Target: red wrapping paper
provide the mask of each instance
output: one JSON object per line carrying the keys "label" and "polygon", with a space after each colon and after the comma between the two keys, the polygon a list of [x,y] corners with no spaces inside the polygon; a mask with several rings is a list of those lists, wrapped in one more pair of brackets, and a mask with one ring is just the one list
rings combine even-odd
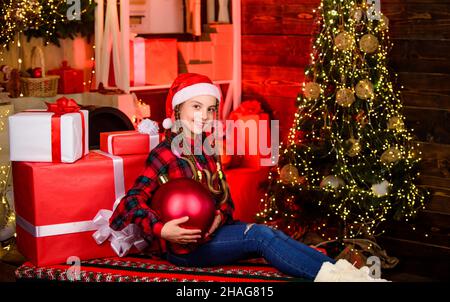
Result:
{"label": "red wrapping paper", "polygon": [[[154,38],[150,39],[136,38],[130,41],[130,86],[159,85],[171,84],[178,74],[177,40],[169,38]],[[110,86],[115,86],[116,82],[113,63],[111,57],[111,61],[109,73],[109,80],[108,82]],[[146,45],[141,45],[142,42]],[[145,46],[143,48],[139,46]]]}
{"label": "red wrapping paper", "polygon": [[[244,145],[241,147],[244,151],[242,162],[242,167],[249,168],[257,168],[261,167],[261,160],[270,158],[272,154],[265,155],[261,154],[259,145],[261,142],[263,148],[270,148],[270,132],[269,115],[261,110],[259,102],[255,101],[247,101],[242,103],[240,107],[229,114],[228,120],[236,121],[240,120],[245,123],[252,120],[256,121],[257,128],[256,132],[253,132],[248,129],[242,129],[238,127],[234,129],[234,137],[233,141],[227,140],[227,144],[234,143],[234,154],[237,154],[238,147],[238,143]],[[267,125],[267,137],[266,142],[259,140],[260,130],[260,120]],[[250,144],[251,143],[250,138],[252,133],[256,133],[257,137],[257,147],[256,145],[257,154],[250,154],[251,149]],[[231,136],[231,130],[227,130],[227,134]],[[237,135],[241,132],[241,136]],[[243,142],[242,137],[245,138]]]}
{"label": "red wrapping paper", "polygon": [[[41,226],[92,220],[100,209],[107,209],[111,210],[116,199],[114,182],[113,163],[111,158],[91,151],[87,156],[73,164],[17,162],[12,162],[16,214],[35,226]],[[76,233],[43,237],[35,237],[26,231],[18,223],[17,228],[17,243],[19,251],[35,265],[40,266],[66,262],[68,257],[77,255],[81,260],[102,257],[116,256],[107,241],[99,246],[91,235],[96,231],[87,231]],[[131,188],[135,180],[141,173],[144,168],[147,155],[130,155],[123,157],[125,191]]]}
{"label": "red wrapping paper", "polygon": [[256,222],[256,214],[261,210],[261,198],[264,198],[265,190],[259,187],[260,183],[267,180],[269,173],[269,167],[262,167],[260,168],[235,168],[224,170],[227,181],[235,208],[233,215],[233,218],[246,222]]}
{"label": "red wrapping paper", "polygon": [[[152,136],[152,143],[150,146],[150,136],[147,134],[143,134],[136,131],[117,131],[115,132],[106,132],[100,133],[100,150],[115,155],[147,154],[160,142],[161,142],[163,138],[162,133],[155,136]],[[116,135],[111,138],[111,144],[112,150],[109,150],[108,138],[112,135]]]}
{"label": "red wrapping paper", "polygon": [[79,93],[84,92],[84,88],[85,88],[83,84],[84,80],[84,71],[72,68],[68,66],[67,61],[63,61],[62,66],[58,69],[49,70],[47,73],[49,75],[59,75],[60,77],[58,84],[58,94],[64,94]]}

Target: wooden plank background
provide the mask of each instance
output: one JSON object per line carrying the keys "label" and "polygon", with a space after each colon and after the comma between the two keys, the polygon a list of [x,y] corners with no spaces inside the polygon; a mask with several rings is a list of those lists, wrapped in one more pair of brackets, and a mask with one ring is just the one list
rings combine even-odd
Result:
{"label": "wooden plank background", "polygon": [[281,137],[285,139],[292,124],[295,111],[295,101],[304,79],[304,67],[308,64],[313,38],[311,34],[313,26],[313,11],[319,4],[319,0],[294,1],[290,0],[242,0],[242,44],[243,100],[254,99],[259,100],[273,110],[273,117],[280,120],[280,129]]}
{"label": "wooden plank background", "polygon": [[[402,98],[408,127],[413,128],[418,142],[422,142],[423,160],[420,181],[421,185],[432,190],[433,197],[426,209],[420,213],[415,231],[403,225],[395,224],[379,239],[390,255],[398,256],[401,261],[396,270],[441,279],[449,279],[450,249],[450,118],[450,0],[383,0],[380,7],[390,21],[390,37],[394,44],[390,57],[390,66],[398,75],[398,86],[403,85]],[[305,65],[308,64],[313,38],[313,11],[319,4],[320,0],[242,0],[242,33],[243,99],[257,99],[273,111],[273,117],[280,119],[280,129],[282,137],[286,136],[292,123],[295,110],[295,99],[300,89]]]}

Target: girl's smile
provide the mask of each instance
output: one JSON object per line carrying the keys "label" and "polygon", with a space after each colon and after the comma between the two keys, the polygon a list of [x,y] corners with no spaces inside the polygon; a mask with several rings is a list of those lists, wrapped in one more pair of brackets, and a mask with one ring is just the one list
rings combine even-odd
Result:
{"label": "girl's smile", "polygon": [[200,95],[192,98],[185,102],[180,105],[180,118],[183,124],[188,130],[186,134],[192,137],[197,134],[201,134],[204,129],[205,125],[214,119],[214,115],[216,110],[216,98],[212,96],[206,95]]}

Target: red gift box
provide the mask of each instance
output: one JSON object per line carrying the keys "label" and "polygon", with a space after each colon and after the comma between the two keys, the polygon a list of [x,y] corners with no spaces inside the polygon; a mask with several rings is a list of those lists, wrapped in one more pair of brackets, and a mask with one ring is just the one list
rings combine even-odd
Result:
{"label": "red gift box", "polygon": [[114,202],[120,198],[130,188],[145,167],[146,155],[131,155],[120,157],[106,154],[100,151],[94,151],[73,164],[51,163],[12,162],[17,230],[17,243],[19,251],[33,263],[38,266],[60,263],[65,263],[70,256],[76,256],[82,260],[101,257],[108,257],[116,255],[111,246],[106,242],[100,245],[94,240],[93,235],[96,229],[92,221],[100,209],[112,210]]}
{"label": "red gift box", "polygon": [[[171,84],[178,74],[178,66],[177,43],[177,39],[153,39],[135,38],[134,40],[130,40],[130,86],[158,85]],[[108,82],[110,86],[115,86],[114,67],[111,62],[109,73],[109,80]]]}
{"label": "red gift box", "polygon": [[147,154],[156,146],[157,146],[162,139],[162,134],[152,135],[145,134],[134,131],[117,131],[115,132],[106,132],[100,133],[100,150],[115,155]]}
{"label": "red gift box", "polygon": [[181,64],[179,65],[179,69],[180,73],[196,73],[204,75],[210,77],[208,78],[213,78],[213,74],[214,70],[213,64],[211,62],[207,63],[191,63],[185,64],[187,65]]}
{"label": "red gift box", "polygon": [[209,25],[211,32],[209,36],[212,42],[212,50],[213,72],[213,80],[228,80],[232,78],[233,58],[233,33],[232,24],[213,24]]}
{"label": "red gift box", "polygon": [[261,182],[266,181],[269,175],[269,167],[262,167],[260,168],[233,168],[224,170],[227,181],[234,204],[235,208],[233,215],[234,219],[236,219],[250,223],[251,222],[256,222],[256,214],[260,211],[261,205],[261,199],[264,198],[265,190],[259,186]]}
{"label": "red gift box", "polygon": [[84,78],[84,70],[79,70],[72,68],[68,65],[67,61],[63,61],[62,66],[58,69],[49,70],[47,73],[49,75],[59,75],[60,77],[58,84],[58,93],[63,94],[81,93],[84,92],[84,84],[83,86]]}
{"label": "red gift box", "polygon": [[[268,114],[263,112],[258,101],[245,101],[235,111],[231,112],[228,118],[236,123],[234,127],[226,130],[227,136],[226,145],[232,144],[231,146],[227,146],[228,149],[234,150],[234,154],[239,155],[243,155],[242,163],[242,167],[253,168],[258,168],[267,165],[265,162],[269,161],[273,151],[272,149],[268,154],[264,154],[265,148],[271,148],[271,133]],[[266,127],[266,138],[261,127]]]}
{"label": "red gift box", "polygon": [[197,41],[193,42],[177,42],[178,52],[178,59],[180,63],[185,65],[194,62],[212,62],[213,57],[212,56],[212,45],[213,45],[211,41]]}

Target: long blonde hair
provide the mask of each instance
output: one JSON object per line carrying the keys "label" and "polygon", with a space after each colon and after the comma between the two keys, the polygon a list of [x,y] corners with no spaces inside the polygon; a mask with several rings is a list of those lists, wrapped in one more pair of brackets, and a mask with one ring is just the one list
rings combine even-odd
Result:
{"label": "long blonde hair", "polygon": [[[196,167],[196,161],[194,156],[192,152],[188,152],[186,157],[179,157],[185,160],[189,165],[191,169],[193,174],[192,178],[197,181],[201,182],[201,176],[203,171],[205,173],[206,185],[209,190],[216,199],[219,200],[219,205],[226,202],[229,196],[229,188],[222,171],[220,159],[216,152],[213,154],[214,158],[217,168],[215,172],[211,175],[211,171],[204,169],[200,172]],[[175,114],[175,121],[180,121],[180,112],[182,103],[174,108]],[[170,128],[165,130],[165,136],[170,145],[172,141],[171,130]],[[215,115],[219,114],[218,113],[219,105],[219,101],[216,99],[215,110]],[[214,183],[218,177],[219,179],[219,189],[214,188]],[[179,127],[177,134],[182,134],[184,128]],[[205,138],[203,134],[203,139]]]}

